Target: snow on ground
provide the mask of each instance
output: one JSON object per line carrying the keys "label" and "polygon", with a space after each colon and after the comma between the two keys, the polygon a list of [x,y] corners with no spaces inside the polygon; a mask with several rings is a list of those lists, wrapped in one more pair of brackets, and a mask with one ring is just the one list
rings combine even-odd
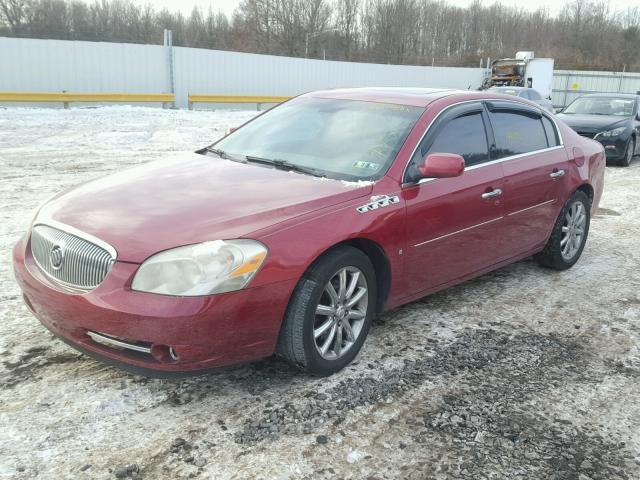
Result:
{"label": "snow on ground", "polygon": [[527,260],[387,313],[378,318],[356,363],[328,379],[309,378],[272,359],[214,374],[182,380],[152,380],[133,376],[87,358],[54,339],[25,309],[11,271],[10,250],[25,228],[35,207],[55,192],[91,178],[155,159],[168,151],[194,150],[253,116],[255,112],[176,111],[131,107],[61,109],[0,109],[0,385],[0,478],[279,478],[321,478],[640,479],[640,188],[640,158],[629,169],[607,167],[605,195],[580,262],[567,272],[548,271]]}

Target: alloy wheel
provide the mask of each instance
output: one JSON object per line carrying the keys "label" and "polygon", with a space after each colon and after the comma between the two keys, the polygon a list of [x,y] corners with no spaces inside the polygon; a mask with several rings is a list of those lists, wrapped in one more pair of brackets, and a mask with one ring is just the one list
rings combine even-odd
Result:
{"label": "alloy wheel", "polygon": [[566,213],[562,229],[562,234],[560,244],[562,257],[568,261],[572,259],[581,248],[584,238],[587,217],[584,203],[577,201],[571,205]]}
{"label": "alloy wheel", "polygon": [[346,354],[356,342],[362,331],[367,313],[369,296],[367,281],[362,271],[355,267],[351,266],[342,268],[334,274],[324,287],[319,303],[316,308],[313,333],[316,348],[321,357],[327,360],[334,360]]}

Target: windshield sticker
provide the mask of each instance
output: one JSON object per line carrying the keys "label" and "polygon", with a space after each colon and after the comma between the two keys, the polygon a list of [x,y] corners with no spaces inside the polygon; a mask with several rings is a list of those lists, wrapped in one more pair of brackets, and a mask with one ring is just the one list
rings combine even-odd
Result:
{"label": "windshield sticker", "polygon": [[376,171],[380,168],[378,163],[362,161],[357,161],[352,164],[353,168],[372,170]]}

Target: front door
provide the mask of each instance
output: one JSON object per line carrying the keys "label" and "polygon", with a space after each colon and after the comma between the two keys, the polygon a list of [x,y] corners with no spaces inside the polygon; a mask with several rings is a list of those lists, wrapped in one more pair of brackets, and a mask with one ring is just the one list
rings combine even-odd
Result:
{"label": "front door", "polygon": [[[413,157],[405,175],[405,186],[402,192],[406,205],[407,213],[405,269],[408,293],[414,294],[435,289],[439,286],[455,281],[498,262],[501,256],[501,234],[504,209],[502,197],[503,185],[503,175],[500,163],[490,163],[486,124],[488,120],[483,105],[479,102],[450,107],[429,130]],[[417,183],[416,166],[427,153],[457,153],[465,159],[466,168],[461,177],[423,180]]]}

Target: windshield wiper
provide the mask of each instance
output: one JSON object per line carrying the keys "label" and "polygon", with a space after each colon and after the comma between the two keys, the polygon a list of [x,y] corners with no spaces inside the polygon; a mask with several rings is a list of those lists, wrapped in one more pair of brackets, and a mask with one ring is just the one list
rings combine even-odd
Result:
{"label": "windshield wiper", "polygon": [[205,147],[204,150],[208,152],[212,153],[220,157],[220,158],[238,162],[243,163],[247,163],[246,160],[240,157],[233,155],[230,154],[220,149],[213,148],[209,147]]}
{"label": "windshield wiper", "polygon": [[318,177],[326,177],[326,175],[320,172],[322,171],[311,167],[307,167],[291,163],[285,160],[277,159],[267,159],[258,157],[250,156],[245,156],[246,161],[254,163],[260,163],[274,166],[277,168],[298,172]]}

